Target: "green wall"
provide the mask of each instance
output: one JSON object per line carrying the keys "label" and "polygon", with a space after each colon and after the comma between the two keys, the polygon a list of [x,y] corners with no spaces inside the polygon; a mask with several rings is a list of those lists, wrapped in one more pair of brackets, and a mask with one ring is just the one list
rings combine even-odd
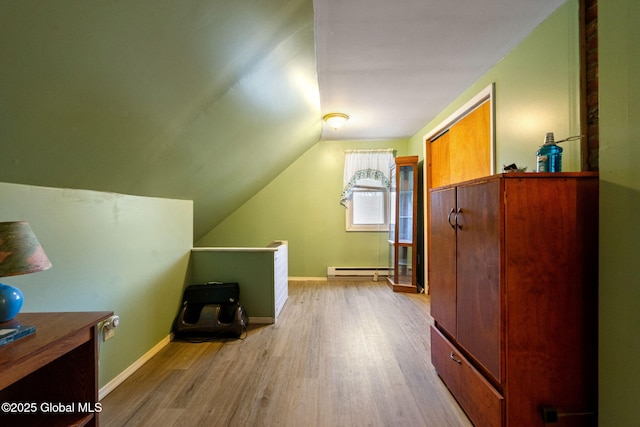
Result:
{"label": "green wall", "polygon": [[640,147],[640,87],[637,80],[640,75],[640,5],[634,0],[619,0],[614,2],[599,2],[599,52],[600,166],[600,287],[599,293],[600,339],[600,400],[599,417],[601,426],[640,426],[640,291],[638,268],[640,257]]}
{"label": "green wall", "polygon": [[345,232],[345,209],[338,203],[342,188],[344,161],[344,149],[395,148],[398,156],[406,154],[407,140],[387,141],[321,141],[306,152],[275,179],[204,237],[197,242],[195,246],[264,246],[274,240],[287,240],[289,245],[289,275],[295,277],[326,277],[326,266],[386,266],[388,262],[387,232]]}
{"label": "green wall", "polygon": [[[515,163],[519,166],[527,166],[529,171],[535,171],[535,153],[544,140],[546,132],[554,132],[557,140],[580,134],[579,64],[578,0],[568,0],[526,38],[519,46],[506,56],[482,77],[468,88],[452,103],[410,139],[409,147],[411,152],[423,154],[423,137],[439,125],[450,115],[490,84],[495,83],[495,110],[496,172],[500,172],[503,165]],[[563,171],[578,171],[580,167],[579,141],[563,143]]]}
{"label": "green wall", "polygon": [[[423,128],[408,140],[408,152],[425,157],[424,137],[437,128],[455,112],[487,87],[494,84],[495,173],[501,172],[503,165],[515,163],[519,166],[526,166],[528,171],[536,171],[535,153],[542,143],[547,131],[554,132],[557,140],[580,134],[579,63],[579,51],[578,0],[569,0],[534,30],[524,41],[467,89]],[[580,158],[579,141],[563,143],[563,171],[580,171]]]}
{"label": "green wall", "polygon": [[240,301],[250,318],[260,318],[258,322],[250,323],[270,323],[267,319],[275,319],[276,315],[275,311],[274,256],[275,250],[268,250],[264,248],[248,248],[244,250],[222,251],[205,251],[196,250],[192,251],[190,262],[190,284],[200,284],[213,281],[226,283],[235,282],[239,284],[240,292]]}
{"label": "green wall", "polygon": [[34,274],[5,278],[1,281],[18,287],[25,293],[24,312],[66,311],[114,311],[122,319],[113,339],[100,344],[100,357],[99,382],[101,387],[131,365],[149,350],[169,335],[172,322],[179,308],[181,295],[186,277],[192,240],[192,201],[186,201],[139,197],[90,191],[50,188],[0,183],[0,221],[27,220],[44,248],[53,265],[52,269]]}

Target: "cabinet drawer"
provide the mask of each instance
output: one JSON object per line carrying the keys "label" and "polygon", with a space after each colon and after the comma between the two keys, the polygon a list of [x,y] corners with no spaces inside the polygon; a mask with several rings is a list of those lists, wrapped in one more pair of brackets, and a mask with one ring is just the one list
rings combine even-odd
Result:
{"label": "cabinet drawer", "polygon": [[458,351],[436,328],[431,326],[431,348],[432,362],[437,372],[476,427],[498,427],[503,425],[504,399],[487,381]]}

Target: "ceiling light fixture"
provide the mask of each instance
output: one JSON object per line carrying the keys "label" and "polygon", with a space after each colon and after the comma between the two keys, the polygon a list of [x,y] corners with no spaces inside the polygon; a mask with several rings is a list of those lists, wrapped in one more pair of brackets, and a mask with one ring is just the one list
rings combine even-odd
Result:
{"label": "ceiling light fixture", "polygon": [[349,118],[349,116],[345,114],[341,113],[329,113],[325,115],[324,114],[323,119],[328,125],[337,130],[339,128],[344,125]]}

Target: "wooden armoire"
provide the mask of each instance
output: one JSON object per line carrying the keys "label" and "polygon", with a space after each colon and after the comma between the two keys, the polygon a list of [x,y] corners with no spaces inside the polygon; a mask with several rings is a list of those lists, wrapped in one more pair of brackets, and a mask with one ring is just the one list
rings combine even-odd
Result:
{"label": "wooden armoire", "polygon": [[435,322],[431,330],[432,362],[439,375],[476,426],[541,427],[555,420],[554,426],[596,425],[597,393],[598,195],[598,173],[506,173],[430,189],[428,272],[431,297],[431,313]]}

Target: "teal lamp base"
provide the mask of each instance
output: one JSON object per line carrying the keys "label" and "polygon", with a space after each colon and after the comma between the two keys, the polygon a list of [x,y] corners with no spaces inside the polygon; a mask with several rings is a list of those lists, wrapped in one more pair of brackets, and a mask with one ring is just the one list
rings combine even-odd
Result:
{"label": "teal lamp base", "polygon": [[19,312],[23,303],[23,294],[18,288],[0,283],[0,322],[4,322],[13,319]]}

